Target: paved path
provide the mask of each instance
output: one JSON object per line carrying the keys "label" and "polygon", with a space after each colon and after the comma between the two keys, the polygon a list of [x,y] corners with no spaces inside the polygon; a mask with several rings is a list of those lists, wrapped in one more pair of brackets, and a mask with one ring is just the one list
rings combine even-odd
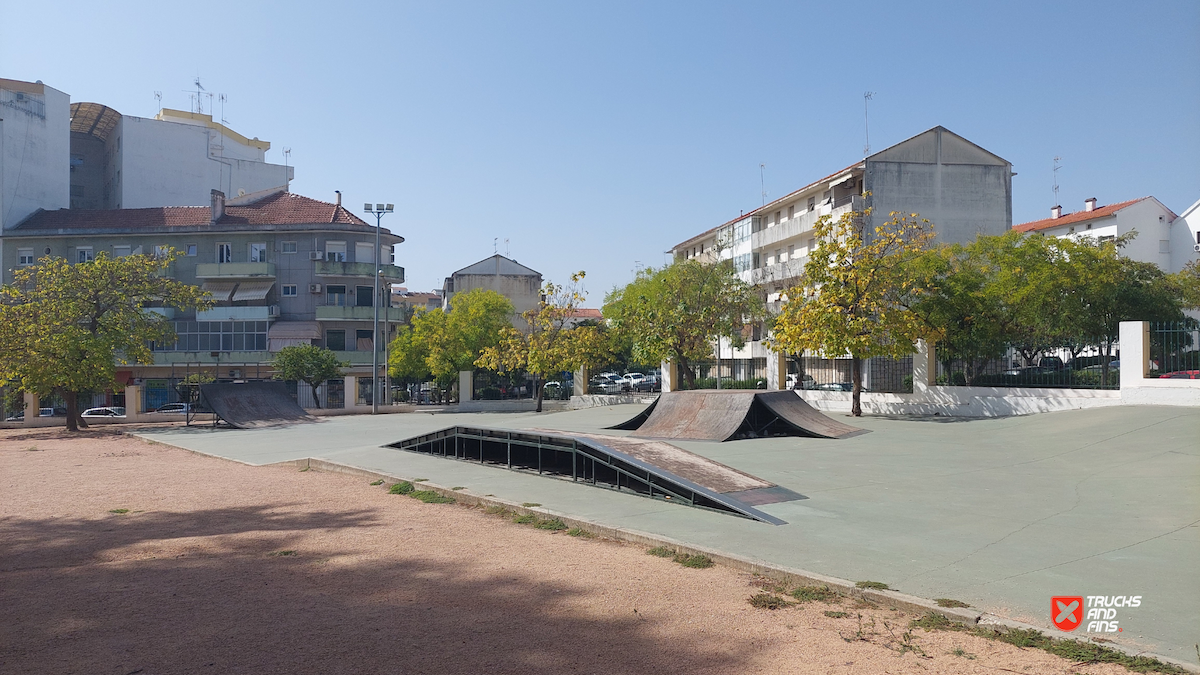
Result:
{"label": "paved path", "polygon": [[900,591],[928,598],[950,597],[1010,618],[1048,627],[1051,595],[1142,595],[1140,608],[1117,611],[1122,633],[1106,636],[1184,661],[1197,662],[1200,550],[1200,410],[1164,407],[1118,407],[986,420],[860,418],[853,422],[872,431],[850,439],[775,438],[718,443],[679,441],[676,445],[809,496],[807,500],[760,506],[788,523],[777,526],[511,471],[384,448],[380,445],[456,424],[510,428],[535,427],[618,434],[599,430],[636,414],[638,406],[626,405],[560,413],[408,414],[328,418],[321,423],[277,429],[246,430],[174,429],[143,432],[146,438],[254,464],[317,457],[521,502],[537,502],[555,511],[837,577],[885,582]]}

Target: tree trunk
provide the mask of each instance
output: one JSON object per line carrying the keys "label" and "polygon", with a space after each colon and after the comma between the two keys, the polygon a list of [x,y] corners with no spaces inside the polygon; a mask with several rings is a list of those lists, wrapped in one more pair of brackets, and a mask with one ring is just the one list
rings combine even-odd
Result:
{"label": "tree trunk", "polygon": [[534,385],[537,389],[536,396],[536,412],[542,412],[543,390],[541,383],[541,379],[539,376],[535,376],[534,381]]}
{"label": "tree trunk", "polygon": [[683,371],[682,372],[687,385],[687,389],[695,389],[695,373],[689,364],[686,359],[679,358],[678,368]]}
{"label": "tree trunk", "polygon": [[856,356],[852,356],[852,415],[857,417],[862,415],[861,404],[861,392],[862,384],[861,359]]}
{"label": "tree trunk", "polygon": [[319,383],[307,382],[312,390],[313,394],[313,398],[316,405],[317,409],[321,409],[323,407],[319,399],[318,391]]}
{"label": "tree trunk", "polygon": [[[67,411],[66,422],[66,429],[71,432],[78,431],[82,420],[79,416],[77,397],[74,392],[59,391],[65,402]],[[41,412],[38,410],[33,410],[35,415]]]}

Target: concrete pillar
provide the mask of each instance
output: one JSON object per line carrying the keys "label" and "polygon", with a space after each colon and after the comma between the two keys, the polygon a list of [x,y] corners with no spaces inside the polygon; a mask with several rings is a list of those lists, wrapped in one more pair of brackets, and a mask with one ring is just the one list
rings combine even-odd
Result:
{"label": "concrete pillar", "polygon": [[787,360],[786,355],[771,350],[767,352],[767,390],[771,390],[775,391],[787,389]]}
{"label": "concrete pillar", "polygon": [[936,385],[937,365],[935,344],[920,339],[917,343],[917,351],[913,359],[913,394],[923,395],[927,393],[929,387]]}
{"label": "concrete pillar", "polygon": [[[346,375],[344,378],[344,407],[349,408],[358,405],[358,377],[354,375]],[[330,403],[326,400],[321,403],[327,407]],[[325,398],[328,399],[328,386]]]}
{"label": "concrete pillar", "polygon": [[459,371],[459,402],[468,401],[473,400],[473,371]]}
{"label": "concrete pillar", "polygon": [[673,361],[662,361],[661,366],[662,380],[661,385],[663,394],[679,389],[678,374],[678,369]]}
{"label": "concrete pillar", "polygon": [[584,365],[574,372],[573,396],[585,396],[588,392],[588,388],[590,373],[588,366]]}
{"label": "concrete pillar", "polygon": [[1119,325],[1120,369],[1120,385],[1122,389],[1140,386],[1148,373],[1150,357],[1150,346],[1149,323],[1140,321],[1122,321]]}
{"label": "concrete pillar", "polygon": [[25,410],[23,422],[25,424],[31,425],[35,423],[40,413],[40,402],[36,393],[28,392],[24,393]]}
{"label": "concrete pillar", "polygon": [[132,419],[144,413],[144,403],[142,397],[142,387],[138,385],[126,385],[125,392],[126,413],[127,419]]}

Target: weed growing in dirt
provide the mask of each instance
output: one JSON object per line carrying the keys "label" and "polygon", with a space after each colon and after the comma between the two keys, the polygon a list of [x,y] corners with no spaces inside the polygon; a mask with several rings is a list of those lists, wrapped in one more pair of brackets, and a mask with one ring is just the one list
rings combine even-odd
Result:
{"label": "weed growing in dirt", "polygon": [[922,628],[927,631],[938,630],[957,630],[959,625],[949,619],[943,615],[935,612],[929,612],[920,618],[910,621],[909,628]]}
{"label": "weed growing in dirt", "polygon": [[534,525],[536,528],[541,529],[555,531],[567,530],[568,526],[559,519],[546,519],[537,521]]}
{"label": "weed growing in dirt", "polygon": [[445,496],[435,491],[427,490],[419,490],[410,492],[409,496],[428,504],[441,504],[456,503],[456,498]]}
{"label": "weed growing in dirt", "polygon": [[428,478],[417,478],[412,480],[412,482],[416,483],[417,482],[425,482],[429,480]]}
{"label": "weed growing in dirt", "polygon": [[389,488],[389,494],[395,494],[406,495],[412,493],[415,489],[414,485],[408,481],[401,481],[394,484]]}
{"label": "weed growing in dirt", "polygon": [[858,581],[854,583],[856,587],[861,589],[880,590],[890,590],[888,584],[876,581]]}
{"label": "weed growing in dirt", "polygon": [[760,609],[775,610],[783,608],[793,604],[782,597],[771,593],[757,593],[748,599],[749,604],[754,607]]}
{"label": "weed growing in dirt", "polygon": [[26,450],[31,452],[35,451],[39,451],[38,450],[37,446],[31,446],[26,449]]}
{"label": "weed growing in dirt", "polygon": [[484,510],[487,515],[494,515],[507,516],[511,514],[511,511],[504,506],[494,505],[492,506],[487,506]]}
{"label": "weed growing in dirt", "polygon": [[939,607],[950,608],[965,608],[970,607],[970,605],[958,600],[946,598],[939,598],[934,601]]}
{"label": "weed growing in dirt", "polygon": [[680,553],[673,556],[674,562],[690,568],[701,569],[712,567],[714,563],[712,559],[705,555],[689,555]]}
{"label": "weed growing in dirt", "polygon": [[467,488],[464,486],[455,486],[450,489],[457,491],[460,490],[464,490]]}
{"label": "weed growing in dirt", "polygon": [[797,601],[802,602],[818,601],[827,603],[836,602],[838,599],[838,594],[827,586],[801,586],[790,593]]}
{"label": "weed growing in dirt", "polygon": [[311,467],[307,466],[306,466],[298,470],[301,472],[306,472],[310,471]]}
{"label": "weed growing in dirt", "polygon": [[842,611],[823,611],[824,615],[831,618],[846,618],[850,615],[846,612]]}
{"label": "weed growing in dirt", "polygon": [[533,523],[537,521],[537,517],[532,514],[520,514],[513,517],[513,522],[519,524],[529,524]]}
{"label": "weed growing in dirt", "polygon": [[268,553],[269,556],[292,556],[296,555],[296,550],[282,550],[280,551]]}
{"label": "weed growing in dirt", "polygon": [[961,648],[956,648],[948,653],[953,656],[962,657],[971,660],[976,659],[976,656],[967,652]]}
{"label": "weed growing in dirt", "polygon": [[786,584],[771,578],[759,575],[755,575],[750,582],[750,586],[761,589],[769,593],[780,594],[788,594],[788,588]]}
{"label": "weed growing in dirt", "polygon": [[129,513],[129,509],[121,508],[111,509],[108,513],[117,514],[124,514]]}
{"label": "weed growing in dirt", "polygon": [[658,557],[667,558],[675,557],[675,550],[663,546],[659,546],[647,550],[647,554]]}
{"label": "weed growing in dirt", "polygon": [[574,528],[570,528],[566,533],[570,536],[575,537],[594,538],[595,534],[581,528],[576,527]]}
{"label": "weed growing in dirt", "polygon": [[380,479],[370,483],[371,486],[378,486],[383,484],[385,482],[381,479]]}
{"label": "weed growing in dirt", "polygon": [[521,504],[523,505],[521,506],[529,508],[541,506],[541,504],[540,503],[532,502],[525,502]]}

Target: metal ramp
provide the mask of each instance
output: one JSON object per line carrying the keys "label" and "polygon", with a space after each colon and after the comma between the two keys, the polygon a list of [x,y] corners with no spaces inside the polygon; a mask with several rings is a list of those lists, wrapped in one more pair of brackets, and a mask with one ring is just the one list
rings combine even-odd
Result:
{"label": "metal ramp", "polygon": [[650,406],[636,417],[609,428],[635,431],[634,437],[688,440],[714,440],[718,441],[775,436],[801,436],[823,438],[845,438],[865,431],[840,422],[822,413],[804,401],[794,391],[718,390],[692,390],[664,393]]}
{"label": "metal ramp", "polygon": [[393,448],[528,472],[748,518],[777,525],[785,522],[760,510],[755,506],[807,498],[790,490],[666,443],[631,438],[548,430],[512,430],[457,426],[390,444]]}
{"label": "metal ramp", "polygon": [[232,427],[242,429],[278,426],[290,424],[315,422],[319,419],[310,415],[296,403],[282,382],[274,381],[239,383],[208,383],[199,385],[201,405],[215,413],[214,424],[220,421]]}

